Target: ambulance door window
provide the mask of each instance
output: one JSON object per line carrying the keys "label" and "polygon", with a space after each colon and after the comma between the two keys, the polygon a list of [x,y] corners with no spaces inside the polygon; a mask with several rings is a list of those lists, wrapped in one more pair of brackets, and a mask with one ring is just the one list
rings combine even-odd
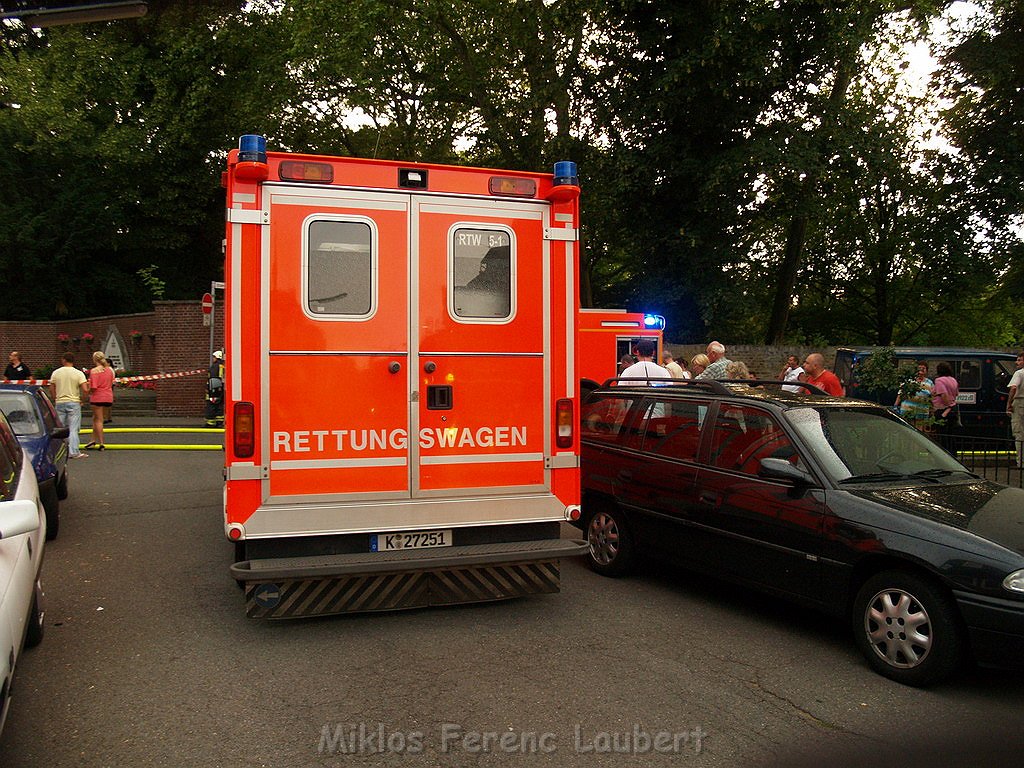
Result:
{"label": "ambulance door window", "polygon": [[307,223],[306,237],[304,285],[307,313],[315,317],[343,316],[356,319],[367,319],[375,310],[376,288],[376,246],[372,223],[367,220],[314,220]]}
{"label": "ambulance door window", "polygon": [[494,228],[487,229],[458,226],[453,229],[449,251],[450,309],[453,319],[499,322],[509,321],[514,314],[515,244],[511,230]]}

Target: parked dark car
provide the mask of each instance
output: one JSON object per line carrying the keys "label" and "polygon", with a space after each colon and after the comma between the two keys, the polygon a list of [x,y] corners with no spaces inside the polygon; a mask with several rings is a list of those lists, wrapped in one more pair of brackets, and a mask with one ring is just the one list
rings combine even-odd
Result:
{"label": "parked dark car", "polygon": [[60,518],[59,502],[68,496],[67,460],[68,456],[67,439],[70,431],[60,421],[55,408],[41,387],[33,385],[0,384],[0,408],[6,416],[20,443],[28,455],[36,475],[40,498],[46,511],[47,539],[53,540],[58,534]]}
{"label": "parked dark car", "polygon": [[[934,379],[938,362],[948,362],[958,383],[961,426],[960,432],[963,436],[986,438],[1006,438],[1010,436],[1009,416],[1006,412],[1009,380],[1016,369],[1015,354],[990,350],[936,347],[898,347],[893,350],[900,369],[905,371],[907,380],[914,377],[918,360],[929,365],[929,376]],[[895,403],[896,391],[866,392],[858,385],[856,372],[857,366],[876,351],[876,347],[838,348],[833,370],[846,388],[848,396],[867,399],[889,406]]]}
{"label": "parked dark car", "polygon": [[593,391],[581,408],[583,512],[579,525],[587,533],[591,568],[613,577],[629,572],[641,554],[655,556],[849,619],[859,646],[875,671],[908,685],[926,685],[947,677],[971,654],[982,665],[1024,666],[1024,491],[981,479],[886,408],[869,402],[781,390],[778,382],[675,381],[655,386],[622,382]]}

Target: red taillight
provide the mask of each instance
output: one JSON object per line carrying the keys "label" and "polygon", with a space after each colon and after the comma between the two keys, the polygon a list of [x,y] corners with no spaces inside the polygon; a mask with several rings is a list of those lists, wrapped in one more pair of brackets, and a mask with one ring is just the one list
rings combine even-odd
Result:
{"label": "red taillight", "polygon": [[236,458],[249,458],[254,455],[255,439],[254,405],[249,402],[236,402],[233,408],[233,451]]}
{"label": "red taillight", "polygon": [[536,197],[537,185],[535,180],[531,179],[508,177],[490,177],[489,182],[489,192],[493,195],[497,195],[521,197]]}
{"label": "red taillight", "polygon": [[282,161],[279,167],[279,176],[281,180],[329,183],[333,182],[333,166],[324,163],[301,161]]}
{"label": "red taillight", "polygon": [[556,446],[559,448],[570,448],[573,444],[574,423],[573,408],[571,399],[559,399],[556,405]]}

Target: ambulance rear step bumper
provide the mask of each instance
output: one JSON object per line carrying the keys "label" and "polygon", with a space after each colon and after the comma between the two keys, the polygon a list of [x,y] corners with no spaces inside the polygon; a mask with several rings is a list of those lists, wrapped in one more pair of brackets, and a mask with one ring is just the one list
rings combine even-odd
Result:
{"label": "ambulance rear step bumper", "polygon": [[535,594],[559,592],[560,587],[559,558],[584,555],[589,545],[582,540],[546,539],[388,552],[345,554],[321,556],[255,559],[236,563],[230,568],[232,577],[244,584],[247,617],[279,619],[356,612],[369,612],[500,600]]}

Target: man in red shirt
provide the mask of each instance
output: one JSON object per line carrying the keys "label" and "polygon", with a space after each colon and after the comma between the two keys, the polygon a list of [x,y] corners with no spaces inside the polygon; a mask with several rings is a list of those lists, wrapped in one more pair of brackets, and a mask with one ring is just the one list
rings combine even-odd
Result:
{"label": "man in red shirt", "polygon": [[836,375],[832,372],[825,369],[823,356],[818,353],[810,353],[802,365],[806,374],[806,382],[815,386],[834,396],[841,397],[845,396],[845,391]]}

